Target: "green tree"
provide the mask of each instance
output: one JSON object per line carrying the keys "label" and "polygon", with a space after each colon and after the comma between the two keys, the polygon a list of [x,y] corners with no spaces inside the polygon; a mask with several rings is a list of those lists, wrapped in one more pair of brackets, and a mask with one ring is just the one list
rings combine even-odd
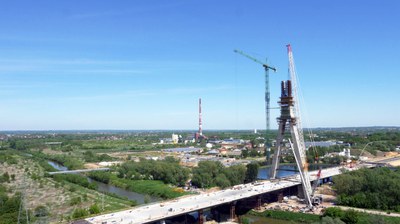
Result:
{"label": "green tree", "polygon": [[250,155],[249,154],[248,150],[244,149],[246,150],[242,150],[241,154],[242,158],[246,158]]}
{"label": "green tree", "polygon": [[223,189],[227,187],[231,186],[231,184],[227,177],[222,173],[221,173],[217,175],[215,180],[215,184]]}
{"label": "green tree", "polygon": [[218,175],[222,172],[224,168],[221,162],[217,161],[200,161],[197,168],[196,166],[193,170],[192,184],[195,186],[203,188],[207,188],[211,187],[216,186],[215,180]]}
{"label": "green tree", "polygon": [[246,168],[247,168],[246,172],[245,181],[247,183],[253,182],[253,181],[257,180],[258,173],[259,167],[258,163],[253,163],[247,164]]}
{"label": "green tree", "polygon": [[233,185],[243,184],[246,176],[246,167],[243,165],[235,165],[233,166],[224,168],[223,172],[225,175],[229,180],[232,186]]}

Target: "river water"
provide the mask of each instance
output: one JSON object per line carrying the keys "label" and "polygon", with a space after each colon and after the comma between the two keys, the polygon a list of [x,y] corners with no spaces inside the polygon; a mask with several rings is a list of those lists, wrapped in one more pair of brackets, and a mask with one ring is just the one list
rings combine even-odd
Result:
{"label": "river water", "polygon": [[[287,165],[280,165],[279,168],[280,170],[277,171],[277,177],[283,177],[298,174],[297,170],[297,166],[294,164],[289,164]],[[269,174],[271,167],[269,166],[267,167],[261,167],[259,170],[258,175],[258,179],[262,179],[263,180],[268,179],[270,178]],[[320,168],[318,167],[325,168],[332,166],[333,165],[321,164],[318,165],[312,164],[309,166],[309,170],[316,170]]]}
{"label": "river water", "polygon": [[[130,199],[128,200],[133,200],[140,204],[144,204],[146,195],[130,191],[108,184],[107,184],[100,182],[88,177],[88,181],[91,183],[95,183],[98,187],[97,189],[99,192],[110,193],[123,197]],[[69,169],[68,168],[60,164],[53,161],[47,161],[49,165],[50,165],[56,169],[61,171],[65,171]],[[148,196],[148,198],[147,196],[148,202],[153,202],[160,201],[160,199],[156,197]]]}

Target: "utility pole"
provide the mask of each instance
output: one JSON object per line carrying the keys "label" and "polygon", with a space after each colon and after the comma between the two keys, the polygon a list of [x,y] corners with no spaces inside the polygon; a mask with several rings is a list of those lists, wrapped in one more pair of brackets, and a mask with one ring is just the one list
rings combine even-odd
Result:
{"label": "utility pole", "polygon": [[23,179],[23,181],[21,194],[20,199],[20,203],[18,215],[17,224],[21,224],[21,216],[23,212],[23,208],[25,207],[25,209],[26,223],[29,224],[29,220],[28,209],[26,205],[25,204],[25,198],[26,182],[26,178],[24,174]]}
{"label": "utility pole", "polygon": [[269,78],[269,70],[273,70],[275,72],[278,70],[274,67],[269,66],[266,62],[264,63],[261,61],[247,54],[242,51],[238,50],[235,49],[234,52],[240,54],[245,57],[257,63],[262,65],[265,71],[265,106],[266,120],[266,124],[265,145],[265,149],[267,153],[266,159],[268,164],[269,157],[270,157],[269,153],[270,151],[269,147],[270,147],[268,139],[268,135],[270,131],[270,99]]}

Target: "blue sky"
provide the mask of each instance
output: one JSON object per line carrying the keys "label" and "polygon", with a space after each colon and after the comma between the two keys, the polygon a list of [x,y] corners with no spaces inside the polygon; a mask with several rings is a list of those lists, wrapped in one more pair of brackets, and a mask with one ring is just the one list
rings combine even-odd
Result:
{"label": "blue sky", "polygon": [[[351,126],[400,125],[399,82],[400,37],[399,20],[400,3],[394,0],[380,1],[316,1],[196,1],[192,0],[146,1],[6,1],[1,4],[0,27],[0,130],[107,129],[197,129],[197,105],[199,96],[203,101],[203,129],[265,129],[264,98],[264,71],[259,65],[233,52],[233,49],[240,49],[262,60],[268,57],[268,62],[278,68],[278,73],[271,73],[271,105],[277,106],[280,81],[288,78],[287,68],[288,62],[285,44],[291,43],[307,111],[304,115],[304,127],[336,127]],[[272,129],[277,127],[275,119],[278,115],[278,110],[271,112]]]}

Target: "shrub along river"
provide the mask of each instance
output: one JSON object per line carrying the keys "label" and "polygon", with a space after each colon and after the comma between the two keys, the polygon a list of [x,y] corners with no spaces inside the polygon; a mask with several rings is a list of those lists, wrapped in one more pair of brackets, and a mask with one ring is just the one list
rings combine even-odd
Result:
{"label": "shrub along river", "polygon": [[[112,185],[103,183],[95,180],[91,178],[87,177],[89,182],[91,183],[95,183],[98,187],[97,189],[99,192],[110,193],[123,197],[130,199],[128,200],[133,200],[137,202],[139,204],[144,204],[145,202],[145,198],[147,197],[148,202],[151,202],[160,201],[161,199],[147,195],[141,194],[123,189]],[[53,161],[47,161],[49,165],[50,165],[56,169],[61,171],[65,171],[69,169],[68,168],[60,164]]]}

